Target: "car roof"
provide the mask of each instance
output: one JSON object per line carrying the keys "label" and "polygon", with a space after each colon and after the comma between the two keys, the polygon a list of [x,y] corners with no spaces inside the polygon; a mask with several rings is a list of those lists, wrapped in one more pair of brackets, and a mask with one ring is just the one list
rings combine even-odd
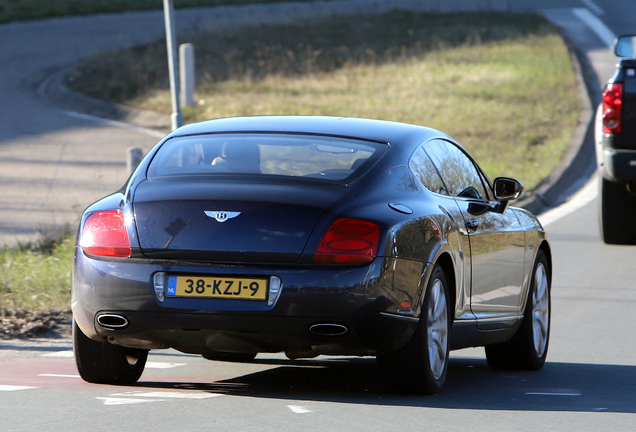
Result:
{"label": "car roof", "polygon": [[285,133],[298,133],[315,134],[356,138],[391,144],[416,140],[418,143],[434,137],[449,137],[445,134],[434,129],[416,125],[382,120],[347,117],[309,116],[252,116],[248,117],[231,117],[204,121],[187,125],[180,128],[171,133],[170,137],[215,133],[248,132]]}

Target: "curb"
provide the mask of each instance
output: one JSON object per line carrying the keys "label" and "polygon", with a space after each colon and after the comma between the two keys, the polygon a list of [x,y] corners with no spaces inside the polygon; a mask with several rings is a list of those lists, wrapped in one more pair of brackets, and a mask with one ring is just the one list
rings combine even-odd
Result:
{"label": "curb", "polygon": [[136,126],[154,130],[167,134],[171,131],[170,126],[171,122],[170,115],[140,109],[93,98],[74,91],[67,86],[65,81],[66,75],[70,67],[66,66],[47,76],[38,86],[37,93],[40,97],[52,101],[60,108],[110,120],[124,122]]}

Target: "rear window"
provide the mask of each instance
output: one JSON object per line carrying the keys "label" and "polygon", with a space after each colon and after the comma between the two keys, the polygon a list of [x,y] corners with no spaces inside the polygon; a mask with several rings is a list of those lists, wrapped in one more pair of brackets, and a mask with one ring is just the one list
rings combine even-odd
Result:
{"label": "rear window", "polygon": [[160,148],[150,164],[148,175],[149,179],[170,176],[225,175],[255,175],[301,177],[344,182],[353,180],[365,171],[388,149],[388,145],[358,140],[320,136],[281,134],[211,134],[170,139]]}

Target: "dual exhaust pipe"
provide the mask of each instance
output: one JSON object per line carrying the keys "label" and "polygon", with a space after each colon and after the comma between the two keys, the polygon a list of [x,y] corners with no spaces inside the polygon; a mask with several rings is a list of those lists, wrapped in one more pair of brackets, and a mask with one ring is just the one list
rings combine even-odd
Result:
{"label": "dual exhaust pipe", "polygon": [[[309,331],[316,335],[326,337],[341,336],[346,334],[350,330],[345,326],[340,324],[330,323],[321,323],[310,326]],[[109,329],[118,330],[127,328],[131,324],[125,316],[116,314],[102,314],[97,317],[97,323],[101,326]]]}

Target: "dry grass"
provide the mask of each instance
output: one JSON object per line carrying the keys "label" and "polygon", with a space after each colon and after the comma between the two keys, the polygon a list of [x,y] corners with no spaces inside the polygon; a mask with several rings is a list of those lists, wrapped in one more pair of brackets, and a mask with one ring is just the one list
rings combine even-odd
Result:
{"label": "dry grass", "polygon": [[[574,80],[562,84],[569,71],[567,53],[559,37],[550,35],[526,40],[453,49],[430,53],[422,58],[413,58],[403,62],[374,66],[364,65],[348,67],[332,72],[290,78],[274,75],[255,82],[249,78],[219,82],[203,87],[198,94],[205,104],[185,110],[189,119],[194,120],[236,115],[293,114],[342,115],[385,119],[425,125],[445,131],[465,145],[481,163],[489,176],[514,175],[531,188],[547,176],[569,142],[578,114],[577,100],[568,93],[574,91]],[[158,110],[169,111],[169,96],[165,91],[153,93],[139,105]],[[562,64],[556,64],[555,58],[566,59]],[[551,81],[559,85],[546,85]]]}
{"label": "dry grass", "polygon": [[[197,59],[197,106],[183,109],[188,121],[239,115],[282,114],[313,114],[377,118],[420,124],[440,129],[456,138],[475,156],[490,176],[509,175],[516,177],[530,189],[542,181],[558,162],[569,143],[578,117],[578,101],[575,90],[575,80],[567,49],[557,32],[542,18],[536,15],[482,14],[437,14],[393,12],[378,17],[333,18],[327,22],[249,28],[227,35],[206,34],[188,37],[194,43]],[[86,60],[71,75],[75,88],[90,95],[161,112],[170,112],[165,45],[155,44],[114,54],[100,54]]]}

